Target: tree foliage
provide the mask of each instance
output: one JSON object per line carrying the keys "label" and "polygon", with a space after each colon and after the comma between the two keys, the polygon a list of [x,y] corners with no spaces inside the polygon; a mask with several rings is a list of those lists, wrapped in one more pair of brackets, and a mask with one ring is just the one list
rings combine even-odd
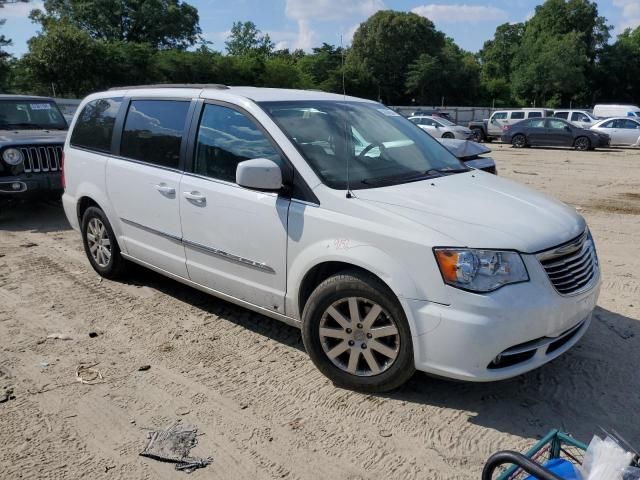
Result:
{"label": "tree foliage", "polygon": [[44,10],[32,10],[31,18],[42,25],[47,30],[50,25],[61,22],[77,28],[85,32],[94,39],[113,41],[123,41],[135,43],[147,43],[156,48],[176,48],[181,49],[196,44],[201,33],[197,9],[189,4],[178,0],[44,0]]}
{"label": "tree foliage", "polygon": [[546,0],[525,23],[498,25],[493,38],[485,43],[476,55],[465,51],[448,38],[427,18],[406,12],[380,11],[361,24],[354,35],[351,47],[344,49],[325,43],[309,51],[283,49],[276,50],[270,37],[251,22],[235,22],[225,43],[226,53],[213,50],[210,43],[201,41],[197,9],[179,0],[45,0],[43,11],[35,10],[31,17],[42,25],[41,31],[29,41],[27,53],[20,59],[13,59],[1,50],[10,41],[0,35],[0,88],[3,88],[3,72],[7,84],[16,92],[81,96],[96,90],[117,86],[147,83],[216,83],[295,88],[311,88],[382,100],[387,104],[476,105],[566,106],[570,104],[587,106],[601,101],[640,102],[640,27],[623,32],[611,43],[610,27],[593,0]]}

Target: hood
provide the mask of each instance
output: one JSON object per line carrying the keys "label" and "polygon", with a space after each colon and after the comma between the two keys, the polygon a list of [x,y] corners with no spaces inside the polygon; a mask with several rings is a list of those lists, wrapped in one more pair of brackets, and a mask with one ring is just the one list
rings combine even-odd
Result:
{"label": "hood", "polygon": [[442,246],[513,249],[526,253],[532,253],[553,247],[578,236],[586,227],[585,221],[573,208],[515,182],[480,171],[475,171],[422,181],[372,189],[356,190],[355,195],[359,200],[372,203],[380,208],[413,221],[427,228],[454,239],[456,243]]}
{"label": "hood", "polygon": [[67,132],[66,130],[47,130],[25,129],[19,130],[0,130],[0,146],[15,145],[38,144],[64,143],[66,138]]}
{"label": "hood", "polygon": [[484,145],[473,141],[455,139],[437,138],[437,140],[441,143],[452,153],[459,159],[470,158],[487,153],[492,151]]}

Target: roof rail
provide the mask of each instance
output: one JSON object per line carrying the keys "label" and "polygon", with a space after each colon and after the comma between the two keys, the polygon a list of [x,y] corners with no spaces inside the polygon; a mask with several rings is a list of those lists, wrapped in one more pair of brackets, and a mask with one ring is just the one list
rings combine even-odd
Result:
{"label": "roof rail", "polygon": [[147,85],[141,85],[129,86],[113,87],[108,90],[123,90],[138,89],[161,88],[182,88],[205,89],[228,89],[231,87],[221,84],[151,84]]}

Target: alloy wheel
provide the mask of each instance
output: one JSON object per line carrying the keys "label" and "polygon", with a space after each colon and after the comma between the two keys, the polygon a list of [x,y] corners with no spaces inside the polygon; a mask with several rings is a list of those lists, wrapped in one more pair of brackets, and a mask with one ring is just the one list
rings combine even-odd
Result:
{"label": "alloy wheel", "polygon": [[98,266],[105,268],[109,265],[112,253],[111,244],[105,225],[100,219],[94,217],[88,222],[86,236],[89,249],[91,256]]}
{"label": "alloy wheel", "polygon": [[392,366],[399,354],[400,342],[400,336],[398,327],[395,321],[387,311],[378,304],[368,299],[357,297],[349,297],[338,300],[326,309],[319,324],[319,332],[322,349],[333,364],[343,371],[356,376],[371,376],[380,374]]}

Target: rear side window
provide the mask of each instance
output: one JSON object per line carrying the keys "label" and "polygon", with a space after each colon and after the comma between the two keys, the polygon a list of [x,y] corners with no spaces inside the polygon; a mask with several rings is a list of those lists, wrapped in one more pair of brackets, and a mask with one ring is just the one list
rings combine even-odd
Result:
{"label": "rear side window", "polygon": [[524,119],[524,112],[512,112],[511,115],[511,119],[515,120],[520,119]]}
{"label": "rear side window", "polygon": [[540,118],[542,117],[542,113],[540,112],[529,112],[528,114],[528,118]]}
{"label": "rear side window", "polygon": [[120,154],[125,157],[169,168],[179,168],[180,150],[190,103],[189,101],[157,100],[131,100],[125,123],[122,137]]}
{"label": "rear side window", "polygon": [[92,101],[86,104],[77,119],[70,140],[70,145],[78,147],[103,152],[109,152],[111,149],[111,143],[114,125],[122,101],[122,97],[116,98],[105,98]]}
{"label": "rear side window", "polygon": [[250,159],[265,158],[272,160],[283,168],[285,162],[266,136],[249,117],[233,109],[218,105],[206,104],[202,114],[198,135],[194,163],[194,173],[213,178],[235,183],[236,177],[236,169],[239,162]]}
{"label": "rear side window", "polygon": [[559,118],[566,119],[564,120],[568,119],[568,113],[570,112],[557,112],[552,116]]}

